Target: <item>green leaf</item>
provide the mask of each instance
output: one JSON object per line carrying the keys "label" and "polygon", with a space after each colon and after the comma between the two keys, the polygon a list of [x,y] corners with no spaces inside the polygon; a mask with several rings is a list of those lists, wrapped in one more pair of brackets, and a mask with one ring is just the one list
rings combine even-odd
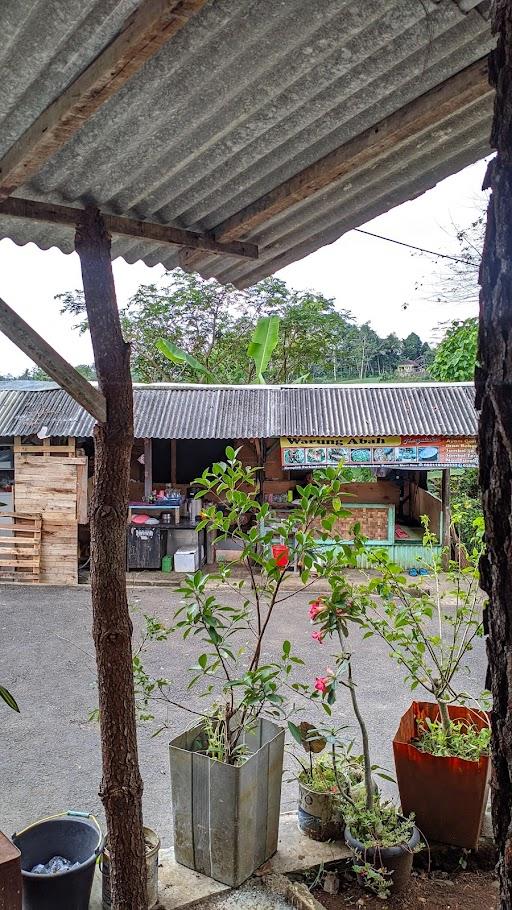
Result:
{"label": "green leaf", "polygon": [[16,701],[9,691],[4,687],[0,685],[0,697],[10,708],[18,713],[20,713],[19,707]]}
{"label": "green leaf", "polygon": [[298,744],[302,745],[302,736],[301,732],[297,726],[297,725],[290,721],[288,721],[288,727],[291,734]]}
{"label": "green leaf", "polygon": [[257,382],[261,384],[265,383],[264,373],[267,367],[273,352],[277,345],[279,337],[279,330],[280,320],[278,316],[269,316],[259,318],[247,351],[249,357],[253,358],[255,365]]}
{"label": "green leaf", "polygon": [[169,360],[174,363],[182,365],[187,365],[196,372],[207,376],[210,380],[214,380],[213,374],[192,355],[180,348],[172,342],[164,339],[157,339],[156,346],[158,350]]}

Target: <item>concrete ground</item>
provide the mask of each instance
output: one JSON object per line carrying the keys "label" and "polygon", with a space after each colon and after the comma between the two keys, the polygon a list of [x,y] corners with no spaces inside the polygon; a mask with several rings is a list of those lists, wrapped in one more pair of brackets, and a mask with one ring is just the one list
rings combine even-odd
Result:
{"label": "concrete ground", "polygon": [[[71,588],[15,586],[0,585],[1,682],[11,689],[21,708],[20,716],[0,706],[0,826],[8,835],[40,817],[71,808],[90,811],[103,818],[98,792],[101,772],[98,726],[87,718],[96,701],[95,665],[91,632],[90,588],[84,586]],[[391,742],[401,714],[412,698],[402,681],[402,672],[389,660],[385,645],[376,639],[362,640],[357,628],[352,635],[355,672],[361,704],[368,722],[374,763],[393,769]],[[156,723],[141,724],[139,735],[140,761],[144,784],[144,822],[159,832],[164,847],[170,845],[172,828],[167,740],[190,724],[190,716],[176,708],[159,709],[158,720],[168,722],[170,729],[153,739]],[[267,657],[277,652],[283,639],[291,639],[296,652],[307,662],[299,677],[313,683],[315,675],[322,675],[331,661],[331,645],[313,643],[306,610],[312,594],[295,593],[277,608],[266,648]],[[196,642],[174,637],[167,642],[151,644],[146,663],[152,673],[172,679],[173,698],[202,709],[205,703],[186,689],[187,670],[197,657]],[[134,609],[134,644],[140,640],[141,613],[149,613],[170,624],[180,597],[171,589],[152,587],[132,589],[129,596]],[[483,689],[485,674],[485,648],[480,640],[471,655],[472,685],[475,694]],[[283,785],[282,812],[295,809],[297,783],[291,778],[295,762],[288,754]],[[341,695],[333,713],[333,724],[348,724],[347,737],[356,736],[348,703]],[[311,710],[301,717],[315,719]]]}

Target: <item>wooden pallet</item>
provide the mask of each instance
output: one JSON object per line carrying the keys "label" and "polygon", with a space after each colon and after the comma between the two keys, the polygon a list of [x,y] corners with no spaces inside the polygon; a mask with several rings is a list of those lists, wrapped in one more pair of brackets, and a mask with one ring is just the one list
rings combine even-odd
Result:
{"label": "wooden pallet", "polygon": [[76,455],[75,437],[68,437],[68,441],[67,445],[52,445],[49,437],[42,440],[41,445],[26,444],[22,443],[22,438],[18,436],[14,440],[14,454],[33,455],[38,455],[47,457],[56,456],[72,457]]}
{"label": "wooden pallet", "polygon": [[40,576],[41,546],[42,518],[40,513],[10,512],[1,512],[0,517],[0,581],[6,581],[28,583],[38,583]]}

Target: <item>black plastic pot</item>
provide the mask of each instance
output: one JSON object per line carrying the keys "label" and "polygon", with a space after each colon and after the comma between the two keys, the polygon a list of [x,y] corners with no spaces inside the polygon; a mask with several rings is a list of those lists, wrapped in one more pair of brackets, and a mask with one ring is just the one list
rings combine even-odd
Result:
{"label": "black plastic pot", "polygon": [[[420,832],[414,825],[409,841],[405,844],[384,848],[380,847],[368,848],[351,835],[349,825],[345,829],[345,840],[358,862],[362,863],[369,862],[376,870],[384,868],[391,874],[391,886],[394,891],[401,891],[407,884],[411,874],[413,862],[413,854],[420,841]],[[358,874],[358,882],[365,888],[364,877]]]}
{"label": "black plastic pot", "polygon": [[[96,821],[85,813],[70,813],[37,822],[18,834],[13,835],[13,843],[21,850],[21,860],[23,891],[23,910],[88,910],[96,861],[103,848],[104,839]],[[39,874],[29,871],[38,864],[46,864],[53,856],[62,856],[74,863],[81,863],[77,868],[53,874]]]}

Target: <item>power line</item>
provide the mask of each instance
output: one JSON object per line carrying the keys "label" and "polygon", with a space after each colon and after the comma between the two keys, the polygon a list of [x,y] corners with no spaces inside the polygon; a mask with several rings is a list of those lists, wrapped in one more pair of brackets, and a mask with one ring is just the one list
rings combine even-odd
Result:
{"label": "power line", "polygon": [[354,230],[360,233],[398,245],[433,256],[448,259],[460,263],[471,266],[477,271],[478,266],[472,261],[442,253],[433,251],[385,236],[365,230],[356,228]]}

